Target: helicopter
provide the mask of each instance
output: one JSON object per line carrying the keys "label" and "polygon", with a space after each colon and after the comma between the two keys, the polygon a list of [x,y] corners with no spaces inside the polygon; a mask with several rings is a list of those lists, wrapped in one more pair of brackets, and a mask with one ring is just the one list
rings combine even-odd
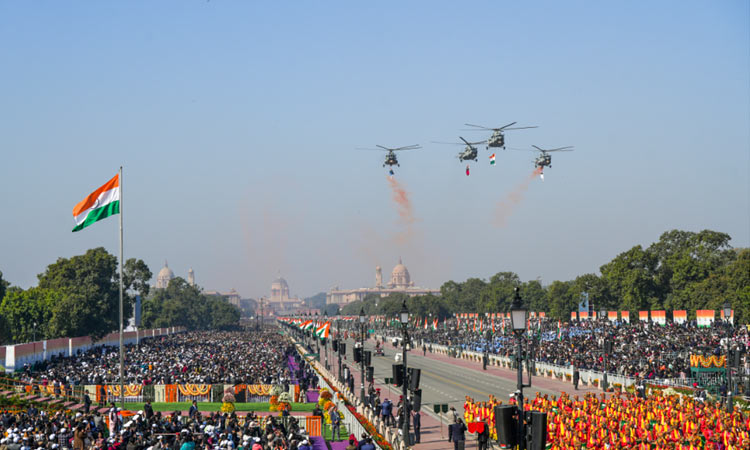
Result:
{"label": "helicopter", "polygon": [[486,149],[489,149],[490,147],[501,148],[505,149],[505,142],[504,131],[534,128],[537,128],[537,126],[520,127],[508,128],[517,123],[513,122],[502,127],[496,128],[485,127],[483,126],[471,124],[465,124],[463,125],[473,127],[476,129],[491,131],[490,130],[494,132],[486,142],[487,144]]}
{"label": "helicopter", "polygon": [[532,145],[537,151],[542,152],[536,158],[534,162],[535,164],[535,168],[542,168],[542,170],[545,166],[551,168],[551,162],[552,156],[548,153],[559,151],[573,151],[573,147],[569,146],[551,149],[543,149],[535,145]]}
{"label": "helicopter", "polygon": [[398,151],[420,149],[422,147],[419,145],[412,145],[395,148],[390,148],[380,145],[376,145],[377,149],[366,148],[362,148],[359,150],[378,150],[387,151],[383,167],[387,166],[391,167],[395,165],[396,166],[400,167],[397,157],[395,152]]}
{"label": "helicopter", "polygon": [[435,143],[453,145],[466,145],[463,151],[460,152],[457,157],[458,157],[459,161],[470,161],[468,160],[478,161],[478,152],[476,146],[486,143],[487,141],[470,142],[459,136],[459,137],[463,143],[447,142],[433,142]]}

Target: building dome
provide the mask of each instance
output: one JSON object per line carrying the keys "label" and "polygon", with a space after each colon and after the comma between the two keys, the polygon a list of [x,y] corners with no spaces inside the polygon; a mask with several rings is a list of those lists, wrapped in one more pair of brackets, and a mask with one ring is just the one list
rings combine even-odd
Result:
{"label": "building dome", "polygon": [[167,262],[165,259],[165,264],[163,268],[159,272],[157,276],[156,284],[156,288],[166,289],[168,285],[171,280],[175,277],[173,272],[170,268],[169,270]]}
{"label": "building dome", "polygon": [[271,291],[271,300],[284,300],[289,298],[289,288],[288,284],[284,278],[280,277],[272,282]]}
{"label": "building dome", "polygon": [[400,257],[399,261],[392,271],[391,284],[394,287],[407,287],[411,285],[410,275],[407,268],[403,264]]}

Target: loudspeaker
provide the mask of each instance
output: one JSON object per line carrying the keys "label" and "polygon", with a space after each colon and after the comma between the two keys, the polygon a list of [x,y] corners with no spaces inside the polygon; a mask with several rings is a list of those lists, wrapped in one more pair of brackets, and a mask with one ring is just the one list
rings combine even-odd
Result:
{"label": "loudspeaker", "polygon": [[341,355],[345,355],[346,351],[346,343],[344,342],[340,342],[339,345],[339,354]]}
{"label": "loudspeaker", "polygon": [[372,351],[364,351],[364,362],[365,366],[370,366],[371,364]]}
{"label": "loudspeaker", "polygon": [[411,410],[414,411],[420,411],[421,409],[421,400],[422,390],[418,389],[414,391],[414,392],[411,399]]}
{"label": "loudspeaker", "polygon": [[339,348],[339,343],[338,339],[334,339],[332,342],[332,348],[334,352],[338,352]]}
{"label": "loudspeaker", "polygon": [[531,411],[531,441],[529,449],[532,450],[544,450],[546,446],[547,424],[547,414],[539,411]]}
{"label": "loudspeaker", "polygon": [[369,366],[367,367],[366,368],[366,378],[368,382],[374,382],[374,368],[370,366]]}
{"label": "loudspeaker", "polygon": [[362,348],[358,348],[356,346],[353,350],[353,359],[355,363],[360,363],[360,362],[362,359]]}
{"label": "loudspeaker", "polygon": [[413,391],[419,388],[420,377],[421,373],[421,369],[415,368],[408,368],[409,380],[409,390]]}
{"label": "loudspeaker", "polygon": [[512,447],[517,445],[516,435],[517,425],[514,416],[517,407],[510,405],[503,405],[501,406],[496,406],[494,410],[496,432],[498,439],[498,443],[503,446],[508,446]]}
{"label": "loudspeaker", "polygon": [[399,386],[403,385],[403,364],[393,364],[392,367],[393,382],[395,386]]}

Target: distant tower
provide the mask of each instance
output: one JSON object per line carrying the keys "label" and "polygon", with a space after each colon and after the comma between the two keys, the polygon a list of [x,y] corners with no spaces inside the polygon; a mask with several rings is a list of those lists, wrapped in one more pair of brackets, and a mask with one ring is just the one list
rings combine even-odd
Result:
{"label": "distant tower", "polygon": [[191,267],[188,272],[188,284],[191,286],[195,286],[195,281],[194,272],[192,268],[193,267]]}
{"label": "distant tower", "polygon": [[375,271],[375,284],[377,288],[381,288],[382,286],[382,270],[380,266],[376,266]]}
{"label": "distant tower", "polygon": [[161,289],[166,289],[169,283],[174,277],[174,273],[168,267],[167,261],[165,259],[165,264],[163,268],[159,272],[157,276],[156,285],[155,287]]}

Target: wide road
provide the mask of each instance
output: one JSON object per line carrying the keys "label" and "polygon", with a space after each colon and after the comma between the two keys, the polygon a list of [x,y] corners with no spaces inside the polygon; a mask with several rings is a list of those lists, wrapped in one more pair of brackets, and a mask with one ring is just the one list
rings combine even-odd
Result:
{"label": "wide road", "polygon": [[[491,374],[482,370],[481,364],[441,356],[437,358],[423,355],[421,349],[409,351],[407,358],[408,367],[421,368],[420,387],[422,391],[422,411],[433,412],[433,403],[446,403],[455,407],[459,414],[463,414],[463,403],[467,395],[478,401],[488,401],[490,394],[507,404],[511,393],[515,392],[517,383],[515,371],[491,367]],[[395,349],[387,342],[385,348],[385,356],[372,357],[376,383],[385,386],[384,379],[392,377],[392,364],[396,364],[395,357],[396,353],[401,353],[401,348]],[[557,384],[536,376],[533,383],[542,384],[547,386],[534,386],[524,389],[524,395],[528,398],[533,398],[538,391],[542,394],[559,395],[560,389]],[[381,390],[381,399],[389,398],[396,403],[401,392],[400,388],[390,386],[385,390]],[[347,354],[343,364],[351,367],[353,363],[353,356],[354,341],[350,338],[347,342]],[[336,373],[338,361],[329,347],[329,361],[332,373]],[[358,368],[356,366],[355,393],[359,395],[360,381]],[[370,350],[374,353],[374,340],[370,339],[365,344],[365,349]],[[524,382],[528,381],[525,373]],[[321,353],[321,361],[325,357]]]}

